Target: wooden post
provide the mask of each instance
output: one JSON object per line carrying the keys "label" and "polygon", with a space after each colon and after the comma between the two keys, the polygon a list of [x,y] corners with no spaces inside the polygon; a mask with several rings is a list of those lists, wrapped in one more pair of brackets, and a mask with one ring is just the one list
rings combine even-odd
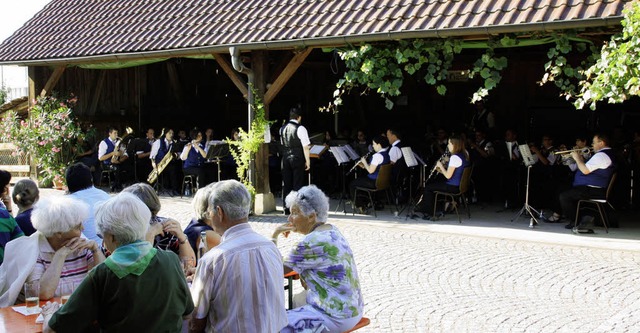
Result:
{"label": "wooden post", "polygon": [[[258,214],[275,210],[275,201],[273,195],[270,190],[269,181],[268,148],[267,144],[262,144],[256,155],[255,164],[256,175],[254,184],[256,189],[256,200],[254,211]],[[256,91],[256,96],[264,101],[264,93],[266,89],[266,82],[268,75],[268,51],[253,51],[251,57],[252,62],[251,67],[254,73],[254,83]],[[264,102],[265,115],[265,119],[269,119],[269,105]]]}
{"label": "wooden post", "polygon": [[[29,107],[28,108],[28,118],[32,117],[31,116],[31,108],[36,97],[36,86],[37,78],[36,67],[30,66],[28,68],[28,89],[29,93],[28,102]],[[29,160],[30,170],[29,177],[37,183],[37,165],[34,158],[30,155],[28,156]]]}

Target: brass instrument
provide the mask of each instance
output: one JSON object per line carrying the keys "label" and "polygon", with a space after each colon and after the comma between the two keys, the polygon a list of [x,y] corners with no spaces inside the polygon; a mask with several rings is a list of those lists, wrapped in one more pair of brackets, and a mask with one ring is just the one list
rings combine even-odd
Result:
{"label": "brass instrument", "polygon": [[111,163],[119,163],[119,160],[121,156],[119,153],[120,153],[120,147],[121,145],[124,141],[124,139],[129,137],[133,133],[133,129],[130,127],[125,128],[126,134],[121,138],[116,138],[116,144],[115,142],[114,152],[117,152],[117,154],[112,155],[111,159]]}
{"label": "brass instrument", "polygon": [[582,152],[582,154],[587,154],[585,153],[593,152],[593,148],[589,147],[585,147],[583,148],[575,148],[570,150],[566,150],[558,151],[554,152],[554,154],[558,155],[566,155],[570,154],[575,151],[578,152]]}
{"label": "brass instrument", "polygon": [[[157,165],[152,160],[152,164],[155,166],[148,176],[147,181],[150,185],[156,182],[160,174],[169,164],[174,158],[174,154],[169,151]],[[165,128],[163,128],[159,137],[158,140],[162,140],[163,136],[164,136]]]}

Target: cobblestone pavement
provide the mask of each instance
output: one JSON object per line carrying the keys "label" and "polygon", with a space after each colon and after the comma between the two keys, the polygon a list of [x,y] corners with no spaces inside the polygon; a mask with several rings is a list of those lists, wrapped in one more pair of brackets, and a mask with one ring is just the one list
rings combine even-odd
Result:
{"label": "cobblestone pavement", "polygon": [[[597,239],[579,239],[584,243],[570,243],[571,235],[555,235],[544,232],[529,232],[526,227],[516,232],[527,232],[529,238],[504,236],[494,224],[479,230],[450,221],[447,226],[469,231],[449,232],[446,226],[439,229],[432,223],[404,223],[388,214],[379,218],[332,215],[330,219],[348,239],[355,255],[365,301],[365,315],[371,319],[371,324],[357,332],[640,332],[640,249],[638,240],[606,240],[611,246],[588,246]],[[190,215],[189,199],[162,198],[163,209],[159,215],[175,217],[186,225]],[[285,222],[284,217],[276,215],[251,217],[251,224],[256,231],[270,238],[275,224]],[[280,241],[278,246],[284,255],[301,236],[294,235]]]}

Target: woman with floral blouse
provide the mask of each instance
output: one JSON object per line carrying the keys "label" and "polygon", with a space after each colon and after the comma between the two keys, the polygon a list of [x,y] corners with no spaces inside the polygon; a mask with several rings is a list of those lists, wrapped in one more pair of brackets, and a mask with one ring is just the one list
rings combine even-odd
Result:
{"label": "woman with floral blouse", "polygon": [[275,229],[272,240],[276,242],[281,233],[287,234],[292,231],[302,234],[304,238],[294,247],[284,261],[285,274],[291,271],[299,272],[305,291],[296,297],[295,308],[287,312],[289,324],[281,332],[297,332],[324,326],[323,332],[342,332],[353,328],[363,316],[363,301],[355,261],[348,242],[336,227],[327,223],[329,200],[325,194],[313,184],[290,193],[285,200],[291,212],[287,223],[279,226]]}

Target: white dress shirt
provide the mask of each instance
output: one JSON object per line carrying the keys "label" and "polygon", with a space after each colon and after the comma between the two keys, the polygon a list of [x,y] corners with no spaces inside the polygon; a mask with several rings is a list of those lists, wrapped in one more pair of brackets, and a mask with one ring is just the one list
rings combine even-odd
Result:
{"label": "white dress shirt", "polygon": [[402,157],[402,153],[401,149],[397,146],[400,142],[400,140],[396,140],[392,145],[389,151],[389,154],[391,163],[395,163]]}

